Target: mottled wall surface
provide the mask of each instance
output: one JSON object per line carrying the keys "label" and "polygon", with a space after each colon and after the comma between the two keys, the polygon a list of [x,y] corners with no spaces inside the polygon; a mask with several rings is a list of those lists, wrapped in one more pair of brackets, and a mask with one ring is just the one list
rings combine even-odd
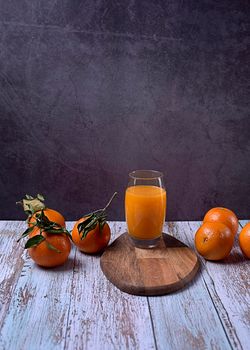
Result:
{"label": "mottled wall surface", "polygon": [[168,192],[168,220],[200,219],[208,208],[219,205],[232,208],[241,218],[250,216],[250,143],[249,94],[249,22],[250,6],[247,1],[199,1],[195,0],[181,1],[176,0],[162,1],[74,1],[70,0],[52,1],[40,1],[0,0],[0,114],[1,126],[0,145],[1,149],[0,188],[1,202],[0,219],[16,219],[25,217],[20,208],[15,208],[15,202],[25,194],[43,193],[48,199],[47,204],[62,211],[68,219],[74,219],[85,213],[102,206],[115,190],[119,191],[119,196],[114,202],[110,211],[110,219],[124,219],[123,199],[129,171],[144,168],[164,171]]}

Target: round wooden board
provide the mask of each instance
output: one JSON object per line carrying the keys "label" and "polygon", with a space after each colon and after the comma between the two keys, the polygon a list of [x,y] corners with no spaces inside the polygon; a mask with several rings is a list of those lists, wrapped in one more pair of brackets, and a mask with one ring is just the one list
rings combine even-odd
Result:
{"label": "round wooden board", "polygon": [[159,246],[153,249],[143,249],[135,248],[130,241],[127,233],[124,233],[115,240],[106,250],[103,254],[100,261],[101,269],[108,280],[121,290],[130,294],[147,296],[158,295],[162,295],[176,291],[182,288],[192,280],[199,268],[198,256],[188,247],[184,243],[169,235],[164,233],[160,242]]}

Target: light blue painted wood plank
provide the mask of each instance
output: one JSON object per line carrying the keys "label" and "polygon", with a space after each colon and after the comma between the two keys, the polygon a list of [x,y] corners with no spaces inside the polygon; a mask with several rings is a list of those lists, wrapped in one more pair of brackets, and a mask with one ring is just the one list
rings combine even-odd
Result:
{"label": "light blue painted wood plank", "polygon": [[12,294],[24,264],[23,253],[23,249],[20,244],[16,242],[19,236],[19,233],[23,231],[26,227],[26,223],[22,221],[11,222],[5,221],[0,221],[0,330],[8,308]]}
{"label": "light blue painted wood plank", "polygon": [[73,249],[70,255],[69,261],[64,265],[60,267],[51,269],[43,269],[34,264],[27,254],[24,255],[25,263],[15,289],[5,318],[2,327],[0,335],[0,349],[17,350],[21,349],[30,350],[47,349],[45,350],[56,349],[63,349],[67,330],[68,313],[72,296],[72,283],[73,269],[75,249]]}
{"label": "light blue painted wood plank", "polygon": [[246,225],[246,224],[250,222],[250,218],[249,220],[241,220],[239,221],[241,229],[242,228]]}
{"label": "light blue painted wood plank", "polygon": [[[110,349],[123,348],[154,349],[155,346],[149,311],[146,298],[130,296],[119,291],[106,280],[99,267],[99,258],[87,256],[78,252],[73,281],[73,260],[64,267],[53,270],[44,270],[37,267],[19,251],[16,258],[25,260],[14,280],[20,276],[17,284],[8,289],[9,295],[13,294],[7,308],[5,309],[0,340],[0,349],[37,349],[77,349]],[[202,274],[188,287],[182,291],[165,297],[149,298],[150,308],[154,325],[154,332],[159,349],[180,349],[207,348],[228,349],[228,343],[222,328],[222,324],[234,349],[248,349],[249,329],[249,287],[248,289],[249,263],[245,260],[241,266],[240,254],[236,244],[232,261],[225,264],[202,262]],[[200,223],[173,223],[168,225],[169,231],[185,242],[192,246],[194,234]],[[124,231],[126,227],[124,223],[113,223],[113,230],[117,235]],[[6,272],[11,270],[11,260],[15,257],[12,251]],[[10,240],[4,241],[9,247],[15,243]],[[10,223],[13,233],[16,223]],[[0,248],[3,241],[0,235]],[[209,299],[209,294],[213,299],[213,303]],[[234,278],[235,285],[230,282]]]}
{"label": "light blue painted wood plank", "polygon": [[[72,301],[69,316],[69,329],[67,333],[66,349],[90,349],[97,350],[135,349],[146,350],[155,349],[155,345],[147,298],[129,295],[120,291],[107,280],[100,269],[100,261],[99,257],[85,255],[77,250],[75,271],[73,283],[74,297]],[[122,233],[126,230],[126,225],[120,222],[111,224],[111,230],[113,233],[113,239]]]}
{"label": "light blue painted wood plank", "polygon": [[[149,297],[149,303],[152,316],[157,345],[158,349],[170,350],[193,349],[231,349],[230,345],[219,318],[201,275],[202,270],[195,279],[186,288],[175,293],[160,297]],[[184,224],[169,223],[165,225],[165,232],[173,235],[187,244],[185,237],[181,233],[181,229]]]}
{"label": "light blue painted wood plank", "polygon": [[[238,235],[236,235],[234,246],[228,258],[221,262],[209,262],[201,257],[202,267],[202,277],[211,296],[219,316],[233,348],[238,349],[250,349],[250,265],[250,261],[244,258],[240,250],[238,242]],[[194,242],[193,238],[195,233],[199,226],[198,222],[192,222],[184,224],[178,223],[177,225],[180,236],[189,243],[190,247],[194,247]]]}

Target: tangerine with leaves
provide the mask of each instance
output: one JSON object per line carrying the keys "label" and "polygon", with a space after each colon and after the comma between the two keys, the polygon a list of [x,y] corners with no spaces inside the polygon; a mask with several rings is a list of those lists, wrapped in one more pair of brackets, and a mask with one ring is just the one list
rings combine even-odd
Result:
{"label": "tangerine with leaves", "polygon": [[25,213],[29,216],[28,217],[27,221],[30,228],[36,221],[36,216],[40,214],[43,209],[44,213],[49,220],[58,224],[63,227],[65,227],[65,220],[62,214],[57,211],[53,209],[47,208],[45,205],[45,199],[43,195],[39,194],[38,193],[36,197],[35,198],[31,196],[26,194],[25,198],[18,202],[16,203],[22,205]]}
{"label": "tangerine with leaves", "polygon": [[229,209],[221,207],[217,207],[210,209],[206,214],[203,220],[203,223],[208,222],[220,222],[224,224],[230,228],[234,236],[235,236],[238,230],[238,219],[234,212]]}
{"label": "tangerine with leaves", "polygon": [[84,217],[76,222],[72,232],[72,239],[75,244],[81,251],[85,253],[92,254],[97,253],[103,250],[108,244],[110,240],[111,234],[110,227],[106,222],[103,226],[98,222],[94,228],[88,231],[84,238],[84,229],[81,229],[81,224],[86,225],[90,217]]}
{"label": "tangerine with leaves", "polygon": [[30,236],[30,238],[36,237],[35,238],[39,237],[40,243],[29,248],[28,249],[29,254],[32,259],[39,265],[45,267],[55,267],[64,264],[67,260],[70,253],[71,248],[71,244],[69,239],[64,233],[63,235],[53,234],[43,231],[40,236],[40,229],[35,229]]}
{"label": "tangerine with leaves", "polygon": [[[48,218],[49,220],[54,222],[58,224],[63,227],[65,227],[65,220],[63,216],[57,211],[53,209],[47,208],[44,209],[44,213]],[[40,211],[39,211],[35,213],[28,219],[28,226],[31,227],[34,223],[36,220],[36,216],[40,214],[42,212]]]}
{"label": "tangerine with leaves", "polygon": [[195,245],[197,250],[201,256],[208,260],[216,261],[217,260],[221,260],[225,258],[229,255],[232,248],[234,240],[234,236],[230,228],[223,223],[219,222],[205,222],[197,231],[195,235]]}
{"label": "tangerine with leaves", "polygon": [[246,258],[250,259],[250,223],[249,223],[245,225],[239,235],[239,244],[242,252]]}
{"label": "tangerine with leaves", "polygon": [[79,219],[75,224],[72,231],[72,239],[75,244],[82,252],[90,254],[95,254],[100,252],[104,250],[108,244],[110,240],[111,234],[110,227],[106,221],[107,217],[106,211],[111,202],[117,193],[115,192],[105,207],[88,214]]}
{"label": "tangerine with leaves", "polygon": [[28,249],[29,256],[39,265],[45,267],[53,267],[58,266],[64,264],[67,260],[70,253],[71,247],[70,239],[71,237],[68,231],[63,227],[54,222],[50,221],[42,209],[41,213],[36,215],[36,222],[30,227],[26,230],[18,240],[19,241],[27,236],[30,237],[29,238],[25,245],[25,249]]}

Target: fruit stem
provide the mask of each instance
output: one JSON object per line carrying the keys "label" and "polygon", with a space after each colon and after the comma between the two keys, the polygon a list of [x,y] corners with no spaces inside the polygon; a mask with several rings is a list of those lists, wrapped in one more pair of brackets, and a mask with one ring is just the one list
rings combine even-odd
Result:
{"label": "fruit stem", "polygon": [[117,192],[115,192],[110,199],[106,205],[102,210],[103,212],[106,211],[106,210],[109,206],[111,203],[113,199],[117,194]]}
{"label": "fruit stem", "polygon": [[109,201],[104,208],[100,209],[94,211],[84,215],[84,217],[88,217],[94,214],[95,214],[99,213],[97,214],[102,215],[106,210],[111,203],[113,199],[117,194],[117,192],[115,192],[112,196]]}

